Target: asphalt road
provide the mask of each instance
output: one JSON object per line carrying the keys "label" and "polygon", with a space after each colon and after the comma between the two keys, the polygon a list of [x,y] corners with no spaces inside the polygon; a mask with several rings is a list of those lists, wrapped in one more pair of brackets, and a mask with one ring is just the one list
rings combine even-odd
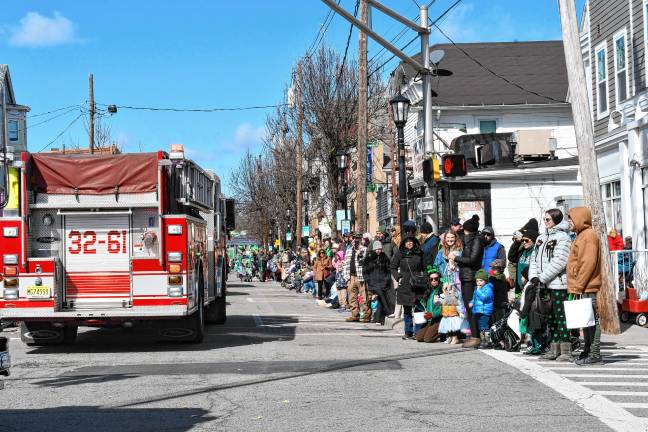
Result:
{"label": "asphalt road", "polygon": [[[428,344],[400,340],[400,333],[372,324],[347,323],[342,320],[348,315],[317,306],[311,297],[287,291],[274,283],[230,284],[229,289],[229,319],[225,326],[210,326],[203,345],[174,344],[151,342],[147,333],[139,330],[89,329],[80,333],[76,346],[43,348],[27,347],[17,339],[10,340],[14,366],[0,393],[0,431],[217,431],[355,431],[436,430],[489,431],[538,430],[601,431],[610,429],[570,400],[513,367],[479,351],[456,348],[442,343]],[[18,332],[4,332],[16,339]]]}

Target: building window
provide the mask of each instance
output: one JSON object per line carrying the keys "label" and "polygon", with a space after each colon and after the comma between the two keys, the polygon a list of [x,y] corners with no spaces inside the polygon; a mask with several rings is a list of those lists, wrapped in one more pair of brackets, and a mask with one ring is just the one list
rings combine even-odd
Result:
{"label": "building window", "polygon": [[596,60],[596,80],[597,86],[596,90],[597,96],[597,113],[599,118],[607,116],[609,112],[608,101],[608,83],[607,60],[607,46],[604,44],[596,48],[595,52]]}
{"label": "building window", "polygon": [[617,33],[614,37],[614,53],[615,57],[614,66],[616,83],[615,83],[617,105],[628,98],[629,90],[629,86],[627,62],[626,33],[625,29],[621,32]]}
{"label": "building window", "polygon": [[9,141],[13,142],[17,142],[19,139],[19,132],[18,121],[16,120],[9,120],[7,125]]}
{"label": "building window", "polygon": [[479,123],[480,132],[481,134],[488,133],[495,133],[497,128],[497,124],[495,120],[480,120]]}
{"label": "building window", "polygon": [[606,224],[608,230],[612,228],[618,229],[622,228],[622,218],[621,195],[621,184],[620,180],[607,183],[601,185]]}

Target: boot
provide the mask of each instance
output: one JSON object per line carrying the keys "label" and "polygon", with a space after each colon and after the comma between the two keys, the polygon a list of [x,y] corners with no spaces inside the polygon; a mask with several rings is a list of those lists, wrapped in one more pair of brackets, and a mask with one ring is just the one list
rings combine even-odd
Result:
{"label": "boot", "polygon": [[481,342],[481,338],[472,337],[467,339],[464,343],[462,347],[465,348],[469,348],[474,349],[478,348]]}
{"label": "boot", "polygon": [[574,360],[571,350],[571,342],[562,342],[560,343],[560,347],[561,355],[557,358],[556,359],[557,361],[566,362],[573,362]]}
{"label": "boot", "polygon": [[560,356],[561,352],[561,344],[560,344],[556,342],[552,342],[550,345],[549,351],[539,357],[542,360],[555,360]]}
{"label": "boot", "polygon": [[482,330],[480,333],[480,343],[478,347],[479,349],[483,349],[487,348],[487,343],[484,330],[483,332]]}

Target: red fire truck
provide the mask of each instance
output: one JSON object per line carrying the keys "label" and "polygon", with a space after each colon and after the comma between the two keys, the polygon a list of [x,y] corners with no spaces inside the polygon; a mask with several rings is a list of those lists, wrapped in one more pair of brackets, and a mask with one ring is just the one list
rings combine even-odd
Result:
{"label": "red fire truck", "polygon": [[203,340],[205,322],[224,323],[226,318],[226,239],[228,229],[233,229],[233,200],[227,200],[222,196],[219,177],[185,158],[182,145],[172,145],[171,152],[102,155],[39,154],[22,153],[19,160],[13,161],[5,152],[2,170],[4,188],[0,226],[0,254],[3,262],[0,285],[0,318],[20,322],[22,340],[28,344],[43,345],[75,342],[78,326],[131,326],[142,325],[154,328],[158,337],[199,343]]}

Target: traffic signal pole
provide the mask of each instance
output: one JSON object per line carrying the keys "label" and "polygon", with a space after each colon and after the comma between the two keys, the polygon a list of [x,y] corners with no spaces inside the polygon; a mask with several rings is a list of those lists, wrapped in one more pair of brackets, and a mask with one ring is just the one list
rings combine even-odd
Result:
{"label": "traffic signal pole", "polygon": [[398,143],[399,183],[398,187],[399,205],[399,225],[401,228],[401,236],[403,232],[402,228],[404,223],[408,220],[407,209],[407,194],[406,169],[405,157],[404,134],[404,129],[402,126],[397,128]]}

